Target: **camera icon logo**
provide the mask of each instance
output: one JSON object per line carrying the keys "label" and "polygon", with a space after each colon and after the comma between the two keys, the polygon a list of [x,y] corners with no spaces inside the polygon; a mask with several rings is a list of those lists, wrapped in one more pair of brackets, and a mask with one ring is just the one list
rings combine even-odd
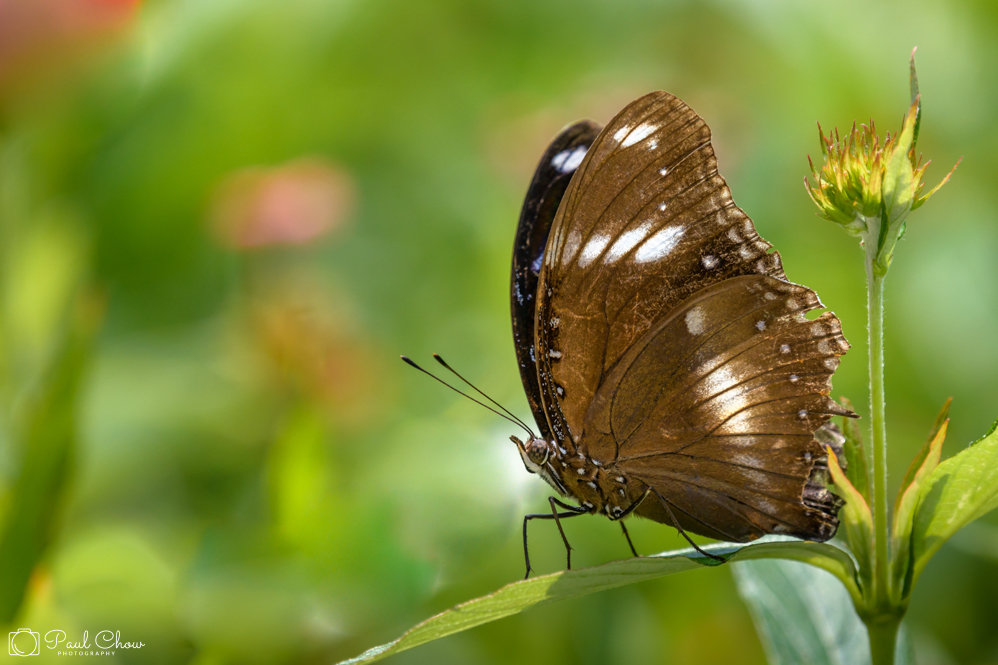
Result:
{"label": "camera icon logo", "polygon": [[40,654],[40,637],[39,633],[26,628],[22,628],[9,633],[9,655],[14,656],[35,656]]}

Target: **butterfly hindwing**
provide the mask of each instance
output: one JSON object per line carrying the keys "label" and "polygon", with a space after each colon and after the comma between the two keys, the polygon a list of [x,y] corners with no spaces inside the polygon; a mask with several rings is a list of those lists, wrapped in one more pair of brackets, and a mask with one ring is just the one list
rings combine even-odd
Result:
{"label": "butterfly hindwing", "polygon": [[[850,415],[828,397],[831,376],[848,347],[836,318],[827,313],[812,321],[803,314],[821,305],[812,290],[767,276],[744,276],[724,280],[689,299],[664,317],[627,351],[601,384],[590,409],[584,431],[585,453],[614,466],[654,490],[637,513],[671,525],[672,521],[663,501],[691,522],[683,527],[712,537],[742,541],[775,532],[825,540],[835,531],[834,514],[802,503],[803,491],[824,451],[813,435],[832,415]],[[832,505],[831,497],[812,497]]]}

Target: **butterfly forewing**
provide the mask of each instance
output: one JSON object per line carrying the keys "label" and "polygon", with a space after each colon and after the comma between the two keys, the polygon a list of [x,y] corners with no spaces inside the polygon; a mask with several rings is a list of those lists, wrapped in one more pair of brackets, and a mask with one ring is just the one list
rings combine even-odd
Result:
{"label": "butterfly forewing", "polygon": [[747,215],[735,206],[724,180],[718,175],[708,127],[688,106],[670,94],[659,91],[635,101],[611,121],[596,140],[573,179],[555,219],[544,260],[536,316],[535,350],[543,400],[561,414],[562,428],[578,437],[587,408],[604,373],[654,322],[701,289],[724,278],[748,274],[766,274],[784,278],[778,254],[766,252],[772,247],[759,237]]}
{"label": "butterfly forewing", "polygon": [[533,347],[537,282],[551,226],[565,191],[589,148],[599,133],[600,126],[588,121],[583,121],[567,127],[554,139],[543,155],[533,177],[523,205],[514,244],[511,277],[511,313],[514,341],[519,368],[527,397],[542,437],[547,439],[552,436],[541,402]]}

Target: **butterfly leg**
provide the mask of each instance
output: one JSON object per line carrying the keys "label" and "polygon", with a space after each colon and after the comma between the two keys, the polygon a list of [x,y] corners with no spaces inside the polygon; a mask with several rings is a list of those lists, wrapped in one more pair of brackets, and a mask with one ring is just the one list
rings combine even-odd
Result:
{"label": "butterfly leg", "polygon": [[625,525],[623,521],[619,521],[621,528],[631,550],[634,557],[639,557],[640,555],[636,551]]}
{"label": "butterfly leg", "polygon": [[688,535],[679,524],[669,504],[659,492],[655,491],[656,495],[669,514],[674,526],[679,532],[690,544],[696,551],[702,555],[722,563],[726,561],[724,558],[708,553],[699,547]]}
{"label": "butterfly leg", "polygon": [[630,514],[641,504],[651,491],[650,487],[644,492],[640,498],[635,501],[627,508],[615,516],[607,515],[611,521],[618,521],[634,557],[639,557],[634,546],[624,523],[622,520]]}
{"label": "butterfly leg", "polygon": [[[555,520],[567,551],[568,565],[568,569],[571,569],[570,562],[571,564],[570,556],[571,548],[560,522],[560,518],[567,518],[586,514],[590,513],[590,509],[573,506],[563,503],[552,497],[548,498],[553,512],[549,514],[529,514],[524,517],[523,526],[523,534],[524,552],[526,567],[525,579],[527,579],[532,569],[530,563],[527,536],[527,525],[529,520],[534,519],[551,519]],[[568,512],[558,513],[556,505],[565,508]]]}
{"label": "butterfly leg", "polygon": [[[554,497],[549,497],[549,503],[551,507],[553,517],[560,533],[566,548],[567,560],[567,570],[571,570],[571,554],[572,548],[569,543],[566,535],[560,522],[560,517],[567,517],[581,515],[590,513],[592,509],[583,507],[573,506],[564,503]],[[563,513],[559,514],[556,507],[561,507],[567,509],[571,513]]]}
{"label": "butterfly leg", "polygon": [[574,506],[565,503],[554,497],[549,497],[549,503],[552,503],[562,508],[577,514],[588,514],[594,511],[592,507]]}

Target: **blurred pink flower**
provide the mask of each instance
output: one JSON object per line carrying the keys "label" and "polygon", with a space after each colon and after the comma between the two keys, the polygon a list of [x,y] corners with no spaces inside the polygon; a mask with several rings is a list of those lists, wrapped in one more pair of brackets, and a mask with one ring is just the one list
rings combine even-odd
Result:
{"label": "blurred pink flower", "polygon": [[239,171],[227,177],[218,188],[211,215],[214,228],[225,244],[236,249],[248,249],[276,245],[303,245],[343,226],[353,209],[356,189],[353,179],[343,169],[315,158],[304,158],[273,168],[251,168]]}

